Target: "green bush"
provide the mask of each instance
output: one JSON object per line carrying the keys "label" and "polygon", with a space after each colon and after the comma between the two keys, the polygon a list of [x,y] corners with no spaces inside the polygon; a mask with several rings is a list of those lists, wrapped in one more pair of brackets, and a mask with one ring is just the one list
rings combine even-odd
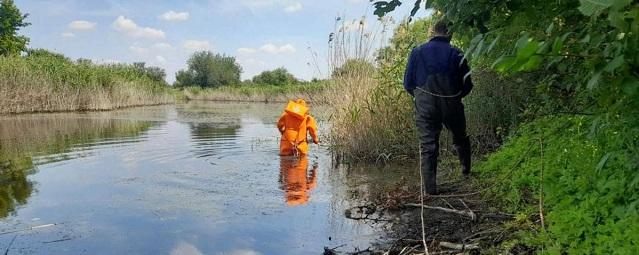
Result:
{"label": "green bush", "polygon": [[[522,234],[527,245],[547,247],[543,250],[550,254],[639,254],[639,171],[639,153],[639,135],[621,132],[624,128],[618,125],[609,125],[597,130],[592,130],[594,117],[546,117],[522,126],[500,151],[492,155],[478,167],[486,182],[500,181],[488,196],[514,213],[538,214],[538,204],[542,184],[547,227],[545,233],[539,225],[535,225],[542,235],[536,235],[530,230],[525,230]],[[543,168],[543,183],[541,178]]]}
{"label": "green bush", "polygon": [[287,69],[282,67],[269,71],[265,71],[253,77],[252,81],[254,84],[269,85],[275,85],[280,86],[294,84],[298,82],[298,81],[293,75],[289,73]]}

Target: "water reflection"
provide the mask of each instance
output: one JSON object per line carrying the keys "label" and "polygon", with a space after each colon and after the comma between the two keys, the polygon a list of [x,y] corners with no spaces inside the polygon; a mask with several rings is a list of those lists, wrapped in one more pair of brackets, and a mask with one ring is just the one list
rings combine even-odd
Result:
{"label": "water reflection", "polygon": [[317,174],[318,164],[314,163],[309,175],[308,170],[308,156],[305,155],[300,157],[281,157],[280,162],[280,180],[281,188],[285,193],[285,198],[287,205],[294,206],[306,204],[309,200],[310,196],[310,191],[317,186]]}
{"label": "water reflection", "polygon": [[[380,232],[366,223],[344,219],[344,210],[359,205],[380,185],[394,178],[395,169],[352,168],[348,167],[331,168],[330,156],[325,149],[313,145],[310,156],[299,159],[278,157],[279,134],[274,124],[281,111],[281,105],[265,104],[198,103],[192,104],[136,108],[107,113],[22,115],[0,117],[0,231],[51,223],[63,223],[47,230],[33,231],[19,238],[8,253],[55,254],[309,254],[320,252],[324,246],[334,247],[347,243],[345,250],[365,249]],[[9,243],[11,235],[0,236],[0,243]],[[47,242],[70,239],[62,242]]]}
{"label": "water reflection", "polygon": [[0,171],[0,217],[3,218],[8,216],[15,211],[16,206],[26,204],[27,200],[31,195],[33,191],[33,183],[27,180],[27,174],[32,173],[33,165],[29,158],[21,158],[2,162],[0,162]]}
{"label": "water reflection", "polygon": [[[114,146],[135,141],[142,133],[150,128],[151,124],[127,121],[119,121],[111,119],[71,118],[65,117],[69,115],[51,114],[49,115],[28,115],[13,117],[0,117],[0,218],[4,218],[14,213],[17,206],[25,205],[35,189],[33,182],[28,180],[28,176],[38,172],[38,165],[61,162],[91,155],[91,147],[110,145]],[[109,116],[104,113],[100,116]],[[115,141],[107,142],[111,139]]]}

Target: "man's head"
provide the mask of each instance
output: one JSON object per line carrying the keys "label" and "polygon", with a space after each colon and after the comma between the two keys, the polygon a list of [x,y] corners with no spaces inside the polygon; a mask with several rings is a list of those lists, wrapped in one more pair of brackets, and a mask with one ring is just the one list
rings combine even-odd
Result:
{"label": "man's head", "polygon": [[433,29],[433,35],[436,36],[452,37],[452,34],[449,28],[450,24],[450,23],[443,19],[437,21],[434,26]]}

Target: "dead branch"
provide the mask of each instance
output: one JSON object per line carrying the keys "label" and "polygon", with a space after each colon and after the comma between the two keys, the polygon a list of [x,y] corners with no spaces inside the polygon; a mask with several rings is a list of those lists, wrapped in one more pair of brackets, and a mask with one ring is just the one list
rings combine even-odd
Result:
{"label": "dead branch", "polygon": [[441,207],[437,207],[424,205],[416,204],[408,203],[410,204],[406,204],[406,206],[413,207],[422,207],[426,209],[438,210],[442,211],[456,214],[464,216],[470,218],[473,222],[477,218],[475,213],[471,211],[463,211],[457,210]]}
{"label": "dead branch", "polygon": [[462,250],[462,251],[466,250],[470,250],[479,249],[479,244],[459,244],[447,242],[442,241],[442,242],[439,243],[439,246],[446,248],[458,250]]}

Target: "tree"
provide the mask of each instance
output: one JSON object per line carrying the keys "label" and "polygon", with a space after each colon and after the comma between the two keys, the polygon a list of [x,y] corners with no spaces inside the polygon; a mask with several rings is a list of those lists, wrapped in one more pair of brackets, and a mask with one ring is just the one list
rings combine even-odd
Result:
{"label": "tree", "polygon": [[210,88],[238,84],[240,83],[240,75],[243,69],[236,62],[234,57],[218,54],[214,54],[209,51],[201,51],[195,53],[189,58],[187,70],[180,70],[176,75],[176,81],[175,86],[179,87],[192,86],[197,86],[205,88]]}
{"label": "tree", "polygon": [[18,35],[18,30],[29,25],[31,24],[24,21],[28,16],[28,14],[22,15],[19,9],[14,4],[13,0],[0,0],[0,55],[8,56],[9,55],[18,55],[25,50],[29,40],[27,37]]}
{"label": "tree", "polygon": [[136,69],[153,80],[159,82],[165,82],[166,74],[165,70],[159,67],[153,66],[146,66],[146,62],[134,62],[133,65]]}
{"label": "tree", "polygon": [[286,85],[296,83],[297,79],[293,75],[289,73],[287,69],[282,67],[269,71],[265,71],[257,75],[252,79],[253,83],[267,85]]}

